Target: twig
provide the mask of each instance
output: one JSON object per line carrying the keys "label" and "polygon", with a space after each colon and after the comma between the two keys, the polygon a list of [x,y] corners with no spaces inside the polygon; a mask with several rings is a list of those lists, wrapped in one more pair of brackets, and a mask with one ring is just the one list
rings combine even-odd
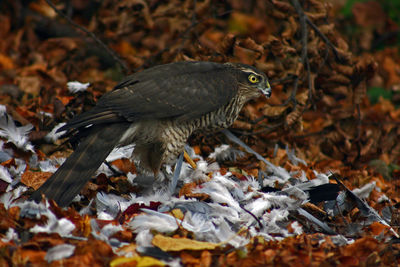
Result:
{"label": "twig", "polygon": [[343,62],[343,59],[338,52],[336,48],[330,41],[318,28],[308,17],[308,16],[305,15],[306,21],[317,34],[332,50],[337,61],[338,60],[339,62]]}
{"label": "twig", "polygon": [[297,75],[294,79],[293,85],[293,89],[289,97],[281,105],[281,106],[285,106],[290,102],[294,103],[293,104],[293,109],[295,109],[297,104],[297,101],[295,97],[297,93],[298,87],[299,78]]}
{"label": "twig", "polygon": [[[298,0],[292,0],[293,5],[299,16],[299,20],[301,33],[301,41],[302,47],[301,56],[301,60],[307,72],[307,79],[308,83],[309,95],[308,101],[310,102],[312,97],[312,87],[310,75],[310,66],[308,56],[308,41],[307,18],[308,18],[305,13],[304,13],[300,4]],[[296,89],[292,93],[291,98],[294,98],[297,90],[297,82],[294,88]]]}
{"label": "twig", "polygon": [[357,115],[355,116],[357,116],[356,120],[357,120],[356,134],[356,138],[355,142],[357,147],[357,158],[360,158],[361,156],[361,126],[362,122],[361,115],[360,105],[358,102],[356,105]]}
{"label": "twig", "polygon": [[68,23],[69,23],[76,28],[87,34],[89,36],[109,54],[122,68],[124,73],[127,74],[129,73],[129,69],[124,61],[120,59],[121,58],[103,42],[93,33],[88,30],[82,26],[76,23],[57,8],[51,1],[52,0],[46,0],[47,4],[59,15],[65,19],[66,19]]}

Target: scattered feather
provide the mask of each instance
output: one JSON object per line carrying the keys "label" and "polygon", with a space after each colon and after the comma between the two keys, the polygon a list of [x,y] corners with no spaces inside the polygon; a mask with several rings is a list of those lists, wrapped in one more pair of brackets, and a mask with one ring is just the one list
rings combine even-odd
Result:
{"label": "scattered feather", "polygon": [[132,144],[130,145],[119,147],[114,148],[111,153],[110,153],[106,159],[106,161],[110,162],[114,161],[118,159],[125,158],[130,158],[133,152],[135,146]]}
{"label": "scattered feather", "polygon": [[45,260],[49,263],[58,260],[64,259],[69,257],[72,256],[75,250],[75,246],[68,244],[62,244],[53,247],[47,251],[45,258]]}
{"label": "scattered feather", "polygon": [[190,231],[196,234],[208,232],[210,232],[215,228],[212,222],[212,221],[209,220],[208,216],[205,215],[201,213],[192,213],[189,211],[190,212],[186,212],[184,218],[182,222],[182,227],[189,231]]}
{"label": "scattered feather", "polygon": [[0,239],[2,242],[7,243],[11,241],[18,242],[19,238],[17,233],[14,229],[10,227],[7,231],[4,237]]}
{"label": "scattered feather", "polygon": [[343,235],[333,235],[335,236],[330,236],[331,241],[337,246],[341,246],[348,245],[354,243],[354,239],[344,237]]}
{"label": "scattered feather", "polygon": [[206,240],[211,240],[208,242],[221,243],[226,243],[236,248],[242,247],[248,244],[250,241],[249,239],[239,235],[238,234],[237,232],[233,231],[233,229],[225,220],[215,221],[214,219],[215,228],[216,228],[213,234],[208,236]]}
{"label": "scattered feather", "polygon": [[13,151],[11,149],[7,149],[3,147],[4,145],[4,141],[2,140],[0,140],[0,163],[3,162],[4,162],[12,158],[13,158]]}
{"label": "scattered feather", "polygon": [[382,195],[378,198],[377,203],[383,203],[390,202],[390,200],[386,195]]}
{"label": "scattered feather", "polygon": [[220,168],[217,162],[216,162],[209,164],[205,161],[202,159],[196,162],[197,168],[194,170],[191,169],[190,172],[186,172],[181,175],[181,179],[182,179],[186,182],[192,182],[190,181],[197,182],[204,182],[208,180],[209,178],[208,174],[214,172],[218,171]]}
{"label": "scattered feather", "polygon": [[166,212],[170,211],[174,209],[179,209],[184,213],[188,212],[186,211],[199,213],[205,215],[209,214],[212,210],[208,203],[198,201],[189,199],[184,199],[172,198],[168,201],[165,201],[159,206],[158,211],[161,212]]}
{"label": "scattered feather", "polygon": [[50,159],[45,159],[47,160],[41,161],[38,164],[38,166],[42,172],[50,172],[54,173],[58,169],[57,164],[58,166],[58,162],[54,160]]}
{"label": "scattered feather", "polygon": [[72,81],[67,83],[67,87],[69,91],[69,92],[74,94],[79,92],[83,92],[87,90],[87,89],[90,85],[90,83],[83,83],[76,81]]}
{"label": "scattered feather", "polygon": [[6,114],[7,110],[6,112],[7,109],[5,105],[0,104],[0,117]]}
{"label": "scattered feather", "polygon": [[132,203],[122,198],[122,197],[111,194],[106,194],[102,192],[98,192],[96,195],[96,208],[99,219],[100,218],[104,220],[111,220],[113,219],[130,205]]}
{"label": "scattered feather", "polygon": [[136,238],[135,237],[136,245],[139,247],[151,247],[152,245],[152,240],[154,236],[149,229],[147,229],[138,232]]}
{"label": "scattered feather", "polygon": [[304,233],[302,225],[299,222],[295,221],[290,224],[290,225],[293,230],[293,233],[296,235],[300,235]]}
{"label": "scattered feather", "polygon": [[46,224],[42,226],[38,225],[36,225],[30,229],[30,232],[34,233],[38,233],[42,232],[47,233],[57,233],[61,236],[69,236],[71,233],[75,228],[75,224],[73,223],[69,220],[65,218],[58,219],[50,210],[45,210],[47,211],[41,214],[45,216],[49,219],[48,220]]}
{"label": "scattered feather", "polygon": [[180,220],[170,215],[154,211],[147,209],[142,209],[145,213],[137,216],[133,218],[133,220],[128,223],[129,228],[133,230],[136,233],[147,230],[154,230],[163,233],[169,233],[173,232],[178,229],[179,225],[181,222]]}
{"label": "scattered feather", "polygon": [[240,210],[240,207],[236,200],[233,198],[229,190],[221,184],[213,181],[203,183],[201,188],[198,188],[194,190],[193,189],[194,193],[203,193],[209,195],[211,199],[215,202],[223,204],[226,204],[238,211]]}
{"label": "scattered feather", "polygon": [[127,179],[130,184],[134,184],[134,181],[137,176],[137,174],[133,174],[130,172],[128,173],[127,174]]}
{"label": "scattered feather", "polygon": [[216,147],[213,152],[209,155],[209,158],[214,159],[219,162],[226,161],[235,161],[239,158],[243,157],[245,153],[226,144],[222,144],[222,145]]}
{"label": "scattered feather", "polygon": [[11,116],[5,113],[0,116],[0,136],[6,139],[10,142],[14,144],[19,148],[25,151],[29,151],[34,152],[34,146],[29,142],[28,135],[32,129],[34,125],[28,124],[24,126],[17,127],[14,122]]}
{"label": "scattered feather", "polygon": [[286,145],[286,153],[288,157],[288,158],[293,164],[297,166],[299,163],[304,165],[308,165],[307,164],[303,159],[298,158],[295,154],[295,149],[289,149],[288,145]]}
{"label": "scattered feather", "polygon": [[363,187],[352,190],[353,193],[359,197],[359,198],[364,199],[368,198],[373,189],[375,189],[376,185],[376,182],[374,181],[364,185]]}
{"label": "scattered feather", "polygon": [[0,166],[0,179],[8,183],[11,183],[13,179],[12,178],[7,168],[1,165]]}
{"label": "scattered feather", "polygon": [[[0,195],[0,203],[2,203],[6,209],[7,209],[17,204],[13,203],[27,190],[27,187],[23,186],[19,186],[15,188],[13,186],[13,182],[12,185],[11,183],[7,189],[7,192]],[[11,190],[10,188],[11,186]]]}
{"label": "scattered feather", "polygon": [[[260,198],[258,198],[251,202],[246,205],[245,204],[245,208],[258,217],[262,216],[266,210],[273,208],[277,208],[282,207],[286,209],[294,210],[298,208],[301,203],[297,200],[290,197],[286,195],[281,195],[273,193],[263,193]],[[248,217],[247,214],[246,217]]]}
{"label": "scattered feather", "polygon": [[58,132],[58,130],[66,124],[65,122],[57,124],[45,137],[44,136],[45,141],[49,142],[53,142],[53,143],[58,140],[61,136],[65,134],[66,131],[62,131]]}

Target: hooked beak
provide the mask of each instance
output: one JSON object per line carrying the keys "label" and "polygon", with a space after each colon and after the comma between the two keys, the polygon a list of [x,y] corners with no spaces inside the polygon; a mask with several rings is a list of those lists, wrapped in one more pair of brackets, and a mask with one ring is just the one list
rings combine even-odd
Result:
{"label": "hooked beak", "polygon": [[265,87],[261,87],[259,88],[265,97],[268,98],[271,96],[272,92],[271,87],[268,81],[266,81],[266,83]]}

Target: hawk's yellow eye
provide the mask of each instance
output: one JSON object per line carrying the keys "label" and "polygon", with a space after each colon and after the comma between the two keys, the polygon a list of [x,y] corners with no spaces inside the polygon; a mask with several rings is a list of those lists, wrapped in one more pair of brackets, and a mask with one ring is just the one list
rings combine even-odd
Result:
{"label": "hawk's yellow eye", "polygon": [[259,80],[257,76],[253,74],[251,74],[248,76],[248,80],[252,83],[257,83]]}

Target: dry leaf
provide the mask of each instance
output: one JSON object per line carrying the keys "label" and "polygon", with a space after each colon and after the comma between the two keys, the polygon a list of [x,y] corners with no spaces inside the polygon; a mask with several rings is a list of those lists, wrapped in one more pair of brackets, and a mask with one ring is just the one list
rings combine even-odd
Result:
{"label": "dry leaf", "polygon": [[161,250],[166,251],[172,251],[193,250],[213,250],[219,246],[218,244],[198,241],[186,238],[176,238],[168,237],[158,234],[153,238],[152,243],[155,246],[159,247]]}
{"label": "dry leaf", "polygon": [[53,174],[50,172],[35,172],[28,170],[24,172],[21,177],[21,182],[26,185],[26,186],[31,187],[36,190],[37,189]]}

